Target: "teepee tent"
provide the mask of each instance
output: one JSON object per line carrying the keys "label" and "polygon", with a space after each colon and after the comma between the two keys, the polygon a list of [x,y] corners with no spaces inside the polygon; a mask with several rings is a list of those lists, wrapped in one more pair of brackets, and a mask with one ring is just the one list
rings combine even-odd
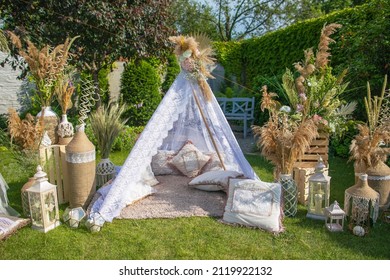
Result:
{"label": "teepee tent", "polygon": [[176,53],[180,61],[182,70],[166,94],[146,126],[112,184],[99,190],[100,196],[91,206],[90,219],[99,216],[100,220],[111,221],[118,216],[125,206],[154,192],[154,187],[145,182],[144,178],[158,153],[162,151],[170,151],[177,154],[186,143],[190,142],[204,155],[212,155],[218,159],[221,169],[242,173],[247,178],[261,181],[245,158],[233,133],[220,107],[206,81],[209,69],[203,67],[211,64],[207,47],[202,49],[193,37],[172,37],[173,41],[177,43]]}

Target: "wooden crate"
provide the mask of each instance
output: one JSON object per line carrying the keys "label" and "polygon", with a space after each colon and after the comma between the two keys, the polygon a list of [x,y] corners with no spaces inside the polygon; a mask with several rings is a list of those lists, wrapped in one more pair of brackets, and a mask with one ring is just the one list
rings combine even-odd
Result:
{"label": "wooden crate", "polygon": [[302,157],[299,158],[294,166],[296,167],[307,168],[315,167],[315,166],[318,161],[320,155],[327,166],[328,160],[328,156],[329,138],[329,134],[324,133],[320,133],[319,137],[313,140],[309,148]]}
{"label": "wooden crate", "polygon": [[47,147],[41,147],[39,152],[40,162],[43,169],[48,175],[48,181],[53,184],[57,186],[58,203],[63,204],[69,202],[69,182],[67,169],[65,145],[52,145]]}
{"label": "wooden crate", "polygon": [[[308,180],[311,175],[314,174],[315,167],[320,157],[322,158],[326,166],[328,167],[328,152],[329,140],[329,135],[325,133],[320,133],[319,137],[313,140],[308,151],[294,164],[293,173],[293,178],[297,184],[298,190],[298,201],[300,204],[307,205],[308,191],[309,193],[308,184]],[[328,175],[328,168],[324,171],[325,175]]]}
{"label": "wooden crate", "polygon": [[[303,205],[307,205],[307,202],[309,194],[309,177],[313,174],[315,173],[315,168],[308,168],[294,167],[293,172],[293,178],[297,185],[298,191],[298,202]],[[324,172],[325,175],[328,176],[328,167]]]}

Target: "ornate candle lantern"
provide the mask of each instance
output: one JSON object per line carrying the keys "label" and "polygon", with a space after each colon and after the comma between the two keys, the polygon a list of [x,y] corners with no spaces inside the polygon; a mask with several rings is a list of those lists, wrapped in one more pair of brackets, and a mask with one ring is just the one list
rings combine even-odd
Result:
{"label": "ornate candle lantern", "polygon": [[324,174],[326,167],[321,157],[315,168],[315,173],[309,177],[309,187],[308,206],[308,210],[307,217],[310,218],[324,220],[326,219],[324,212],[325,208],[329,206],[330,184],[330,177]]}
{"label": "ornate candle lantern", "polygon": [[47,175],[43,170],[41,166],[37,166],[37,172],[34,176],[35,182],[31,187],[27,189],[29,205],[30,209],[30,216],[32,223],[32,228],[33,228],[46,233],[47,231],[51,230],[60,225],[59,218],[58,204],[56,186],[48,182]]}
{"label": "ornate candle lantern", "polygon": [[345,213],[340,207],[337,201],[334,202],[334,203],[324,209],[324,213],[326,217],[325,224],[326,228],[330,231],[332,232],[343,231],[345,215]]}

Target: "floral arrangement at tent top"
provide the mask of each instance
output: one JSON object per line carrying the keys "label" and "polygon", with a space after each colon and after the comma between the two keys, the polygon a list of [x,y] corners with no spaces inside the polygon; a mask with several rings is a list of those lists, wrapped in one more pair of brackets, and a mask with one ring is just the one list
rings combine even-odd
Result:
{"label": "floral arrangement at tent top", "polygon": [[215,59],[212,57],[213,53],[210,40],[207,36],[200,34],[192,36],[173,36],[169,37],[170,41],[176,44],[175,53],[179,60],[180,65],[183,70],[187,72],[186,78],[197,81],[203,93],[207,100],[210,100],[213,93],[208,85],[206,80],[209,78],[215,78],[211,75],[211,71],[214,69]]}
{"label": "floral arrangement at tent top", "polygon": [[322,27],[320,40],[316,54],[311,47],[304,51],[304,61],[293,64],[299,75],[295,80],[291,70],[287,69],[282,78],[282,85],[290,107],[295,111],[295,117],[304,119],[308,118],[312,118],[321,131],[330,132],[336,132],[340,125],[354,110],[356,106],[356,102],[352,102],[348,104],[344,104],[340,97],[348,85],[348,82],[344,83],[343,79],[348,71],[344,70],[339,76],[332,75],[332,69],[329,65],[330,49],[329,44],[335,41],[329,37],[338,29],[342,27],[340,24],[333,23]]}

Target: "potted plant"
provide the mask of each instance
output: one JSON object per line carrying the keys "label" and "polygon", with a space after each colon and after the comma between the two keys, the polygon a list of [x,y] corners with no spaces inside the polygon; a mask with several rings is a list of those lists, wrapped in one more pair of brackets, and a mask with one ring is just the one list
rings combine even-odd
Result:
{"label": "potted plant", "polygon": [[364,100],[368,122],[363,124],[358,124],[357,127],[359,132],[354,138],[351,143],[350,150],[350,159],[354,161],[355,177],[356,181],[360,173],[368,173],[368,184],[381,194],[380,199],[380,208],[388,208],[390,205],[390,169],[385,163],[390,153],[390,100],[390,91],[386,90],[387,82],[387,74],[384,79],[383,87],[380,95],[372,97],[369,83],[367,83],[367,96]]}
{"label": "potted plant", "polygon": [[97,182],[97,186],[101,186],[115,176],[115,165],[110,161],[109,157],[113,143],[118,135],[125,127],[127,120],[120,119],[126,108],[125,104],[120,105],[116,103],[110,103],[112,104],[100,106],[95,112],[91,113],[90,118],[91,127],[97,140],[97,145],[101,153],[102,158],[96,168]]}
{"label": "potted plant", "polygon": [[346,105],[340,97],[348,86],[348,82],[343,81],[347,71],[345,69],[340,75],[336,76],[332,73],[332,68],[329,64],[329,58],[331,55],[329,45],[334,41],[330,36],[343,26],[339,24],[333,23],[324,26],[321,31],[320,41],[316,52],[311,48],[304,51],[304,60],[293,64],[298,74],[296,78],[293,72],[287,69],[282,78],[282,83],[283,93],[288,103],[292,110],[299,114],[301,118],[306,119],[310,118],[314,121],[318,128],[321,138],[329,139],[329,134],[341,135],[344,129],[343,125],[355,109],[357,102],[351,102]]}
{"label": "potted plant", "polygon": [[65,75],[60,75],[57,79],[55,83],[54,90],[57,100],[61,108],[62,114],[61,121],[58,126],[57,133],[59,137],[59,145],[65,145],[70,142],[74,134],[74,129],[72,123],[69,122],[67,118],[67,110],[72,107],[72,102],[71,98],[74,92],[75,88],[71,80],[71,74],[63,74]]}
{"label": "potted plant", "polygon": [[73,42],[78,36],[71,39],[67,38],[63,44],[60,44],[54,47],[47,45],[40,49],[32,42],[30,40],[26,40],[27,48],[24,48],[20,39],[17,35],[9,31],[8,33],[13,44],[16,48],[27,64],[30,75],[36,86],[36,93],[42,109],[38,116],[44,115],[45,119],[45,128],[48,132],[53,144],[57,139],[55,131],[58,124],[58,116],[51,110],[51,106],[54,96],[54,86],[57,79],[63,72],[68,62],[68,59],[70,55],[69,50]]}
{"label": "potted plant", "polygon": [[258,137],[257,144],[261,151],[262,155],[274,164],[274,175],[275,179],[281,182],[284,193],[284,212],[286,216],[295,216],[297,209],[297,188],[292,177],[292,170],[296,161],[306,150],[310,145],[311,141],[318,135],[317,126],[315,122],[312,118],[303,118],[297,114],[288,106],[283,106],[274,99],[277,95],[274,93],[269,93],[266,86],[263,86],[263,93],[261,103],[261,111],[267,109],[269,113],[269,120],[262,126],[252,126],[253,134]]}

